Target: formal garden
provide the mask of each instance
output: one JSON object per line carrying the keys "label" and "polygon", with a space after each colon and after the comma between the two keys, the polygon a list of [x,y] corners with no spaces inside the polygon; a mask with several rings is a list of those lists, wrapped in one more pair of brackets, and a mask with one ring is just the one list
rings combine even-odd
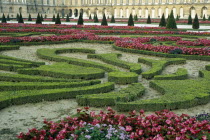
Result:
{"label": "formal garden", "polygon": [[[109,22],[116,20],[112,17],[110,21],[104,16],[100,25],[83,25],[84,21],[81,14],[77,25],[71,25],[61,24],[62,20],[59,20],[59,15],[50,19],[57,24],[42,24],[42,15],[37,15],[36,24],[25,24],[20,13],[18,23],[5,23],[9,20],[3,15],[0,27],[0,123],[0,139],[47,140],[77,139],[82,140],[131,140],[135,139],[144,140],[205,140],[210,139],[210,42],[210,33],[205,30],[199,33],[199,21],[195,18],[192,23],[192,28],[197,30],[190,31],[186,29],[177,29],[176,24],[178,17],[175,19],[172,12],[167,20],[163,16],[159,22],[159,27],[138,27],[134,26],[139,19],[131,15],[128,21],[128,26],[107,26]],[[186,20],[181,22],[186,23]]]}

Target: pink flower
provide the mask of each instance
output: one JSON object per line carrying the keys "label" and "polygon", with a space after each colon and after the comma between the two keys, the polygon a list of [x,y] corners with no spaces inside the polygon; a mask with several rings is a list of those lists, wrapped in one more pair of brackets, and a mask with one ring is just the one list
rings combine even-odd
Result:
{"label": "pink flower", "polygon": [[132,127],[130,126],[126,126],[126,131],[132,131]]}

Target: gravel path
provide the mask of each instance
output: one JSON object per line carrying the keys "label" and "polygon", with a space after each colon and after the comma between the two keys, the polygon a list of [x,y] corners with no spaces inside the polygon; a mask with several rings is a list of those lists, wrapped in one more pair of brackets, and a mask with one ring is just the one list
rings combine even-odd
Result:
{"label": "gravel path", "polygon": [[[76,109],[80,107],[73,98],[68,100],[62,100],[54,102],[44,102],[33,104],[27,104],[23,105],[13,106],[0,110],[0,140],[10,139],[14,139],[15,135],[22,131],[26,132],[28,128],[34,128],[32,127],[40,128],[42,125],[42,121],[46,118],[49,120],[55,121],[60,119],[68,115],[72,115],[76,113]],[[41,59],[36,56],[36,50],[42,48],[75,48],[88,48],[95,49],[97,53],[101,54],[102,53],[120,53],[124,55],[120,59],[133,63],[137,63],[139,57],[143,57],[158,60],[163,58],[158,57],[136,54],[126,53],[114,50],[111,45],[101,44],[77,43],[70,43],[68,44],[45,45],[25,47],[20,47],[20,50],[16,50],[6,51],[0,52],[0,54],[34,61],[39,61],[46,62],[47,65],[53,64],[55,62],[48,61]],[[198,78],[198,70],[204,70],[205,65],[210,64],[210,62],[204,61],[187,60],[186,64],[168,66],[163,72],[163,74],[167,74],[174,73],[179,68],[187,68],[190,78]],[[181,109],[173,111],[179,114],[185,113],[193,116],[199,113],[206,112],[210,112],[210,103],[207,104],[187,109]],[[160,97],[159,93],[149,87],[149,81],[139,76],[139,80],[146,88],[146,92],[142,99],[148,99]],[[87,57],[86,55],[79,53],[69,54],[60,54],[63,56],[73,57],[75,58],[86,59]],[[142,64],[142,70],[145,71],[151,67]],[[105,110],[105,108],[91,108],[91,110],[95,110],[97,111],[101,110]],[[116,85],[116,91],[126,86]],[[104,82],[108,81],[107,80],[107,76],[101,80]],[[100,61],[91,59],[91,61],[100,62]],[[0,71],[2,74],[6,71]],[[150,111],[146,114],[151,113]],[[124,70],[123,68],[119,70]]]}

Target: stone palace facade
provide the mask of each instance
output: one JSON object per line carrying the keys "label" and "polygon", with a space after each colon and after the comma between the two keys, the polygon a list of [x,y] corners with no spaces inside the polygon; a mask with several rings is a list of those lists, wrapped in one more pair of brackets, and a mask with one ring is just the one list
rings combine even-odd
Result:
{"label": "stone palace facade", "polygon": [[110,17],[113,15],[117,18],[127,18],[131,12],[132,14],[142,18],[147,18],[150,13],[151,18],[160,18],[163,12],[166,15],[170,14],[170,11],[173,10],[175,16],[178,15],[182,18],[188,18],[190,13],[193,19],[196,13],[201,19],[205,14],[206,18],[210,15],[210,4],[209,0],[0,0],[0,14],[3,13],[8,14],[9,12],[10,17],[16,17],[16,14],[20,12],[22,13],[23,17],[28,17],[29,12],[33,17],[36,17],[38,12],[49,17],[53,17],[53,14],[60,13],[64,18],[68,13],[70,17],[74,18],[78,18],[80,12],[82,12],[84,18],[88,18],[91,13],[92,16],[96,13],[100,19],[104,13]]}

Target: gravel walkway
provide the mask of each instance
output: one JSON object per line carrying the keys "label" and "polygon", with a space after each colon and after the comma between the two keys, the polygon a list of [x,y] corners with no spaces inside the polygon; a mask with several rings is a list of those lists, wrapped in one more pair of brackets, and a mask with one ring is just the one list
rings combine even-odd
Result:
{"label": "gravel walkway", "polygon": [[[34,127],[39,128],[42,126],[42,122],[44,118],[54,121],[61,119],[68,115],[72,115],[76,113],[76,109],[80,107],[73,98],[68,100],[62,100],[54,102],[44,102],[33,104],[27,104],[23,105],[13,106],[0,110],[0,140],[10,139],[14,139],[15,135],[22,131],[26,132],[28,128],[32,128]],[[95,49],[97,53],[101,54],[104,53],[120,53],[124,55],[120,59],[130,62],[137,63],[139,57],[142,57],[159,60],[163,58],[158,57],[142,55],[140,54],[136,54],[126,53],[114,50],[111,45],[101,44],[76,43],[70,43],[68,44],[44,45],[36,46],[20,47],[20,50],[16,50],[6,51],[0,52],[0,54],[34,61],[39,61],[46,62],[47,65],[53,64],[55,62],[48,61],[41,59],[36,56],[36,50],[42,48],[88,48]],[[167,74],[174,73],[179,68],[187,68],[190,78],[198,78],[198,70],[204,70],[205,65],[210,64],[210,62],[204,61],[187,60],[186,64],[168,66],[163,72],[163,74]],[[210,103],[207,104],[187,109],[181,109],[173,111],[179,114],[185,113],[193,116],[199,113],[206,112],[210,112]],[[139,80],[147,89],[145,94],[141,99],[148,99],[160,97],[159,93],[149,87],[149,81],[140,77],[139,75]],[[66,56],[83,59],[87,59],[87,56],[79,53],[70,54],[62,54],[62,56]],[[150,67],[143,64],[142,65],[143,72],[144,71],[148,70]],[[91,108],[91,110],[95,110],[97,111],[101,110],[105,110],[105,108]],[[125,87],[125,86],[116,85],[116,89],[118,90]],[[106,77],[101,80],[106,82],[107,78]],[[4,73],[6,71],[0,71],[0,72]],[[151,113],[150,111],[146,114]],[[101,62],[97,61],[93,60],[96,62]]]}

